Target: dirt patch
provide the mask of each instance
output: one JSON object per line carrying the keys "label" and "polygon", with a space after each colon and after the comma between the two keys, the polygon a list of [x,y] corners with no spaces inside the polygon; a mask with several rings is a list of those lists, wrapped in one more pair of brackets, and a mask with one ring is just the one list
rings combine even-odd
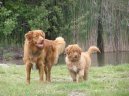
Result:
{"label": "dirt patch", "polygon": [[84,92],[76,90],[75,91],[71,91],[68,95],[69,96],[86,96],[88,95],[84,94]]}
{"label": "dirt patch", "polygon": [[17,64],[18,65],[23,64],[22,59],[23,53],[23,49],[22,48],[14,47],[0,47],[0,63],[7,64]]}

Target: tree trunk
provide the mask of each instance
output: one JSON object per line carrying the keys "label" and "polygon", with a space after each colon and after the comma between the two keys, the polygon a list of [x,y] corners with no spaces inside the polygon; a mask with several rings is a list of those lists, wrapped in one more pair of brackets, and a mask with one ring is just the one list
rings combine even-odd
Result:
{"label": "tree trunk", "polygon": [[104,47],[103,36],[103,32],[102,19],[101,14],[102,16],[101,10],[102,0],[100,0],[100,1],[99,5],[100,3],[99,11],[98,24],[98,29],[97,33],[98,33],[97,41],[97,45],[101,52],[101,55],[99,52],[97,55],[98,63],[101,67],[104,63]]}

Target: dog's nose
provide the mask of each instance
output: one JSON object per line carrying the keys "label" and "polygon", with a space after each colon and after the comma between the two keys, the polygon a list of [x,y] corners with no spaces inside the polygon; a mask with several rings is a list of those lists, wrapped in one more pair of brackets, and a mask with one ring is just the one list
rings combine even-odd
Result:
{"label": "dog's nose", "polygon": [[44,40],[44,39],[42,39],[41,41],[43,44]]}
{"label": "dog's nose", "polygon": [[74,58],[77,58],[77,55],[75,55]]}
{"label": "dog's nose", "polygon": [[40,37],[39,38],[39,39],[37,43],[41,44],[44,43],[44,39]]}
{"label": "dog's nose", "polygon": [[43,39],[39,42],[44,43],[44,39]]}
{"label": "dog's nose", "polygon": [[43,37],[39,37],[40,41],[42,41],[43,43],[44,39]]}

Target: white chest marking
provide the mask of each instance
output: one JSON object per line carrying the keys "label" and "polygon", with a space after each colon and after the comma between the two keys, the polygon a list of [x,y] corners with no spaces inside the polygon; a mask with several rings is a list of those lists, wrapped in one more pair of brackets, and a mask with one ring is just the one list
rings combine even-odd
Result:
{"label": "white chest marking", "polygon": [[73,71],[77,72],[77,67],[75,66],[73,66],[72,70],[73,68]]}

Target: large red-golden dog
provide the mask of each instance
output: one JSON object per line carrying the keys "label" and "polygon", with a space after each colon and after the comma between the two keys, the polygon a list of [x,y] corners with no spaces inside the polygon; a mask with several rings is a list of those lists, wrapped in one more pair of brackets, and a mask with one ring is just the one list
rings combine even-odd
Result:
{"label": "large red-golden dog", "polygon": [[51,71],[52,65],[57,63],[58,61],[59,56],[64,50],[65,46],[65,42],[63,38],[62,37],[58,37],[54,40],[51,40],[45,39],[45,33],[41,30],[32,30],[25,34],[24,52],[23,60],[26,66],[26,83],[29,84],[30,82],[30,76],[32,65],[33,67],[34,63],[39,71],[40,81],[43,81],[44,77],[43,79],[44,72],[45,70],[46,79],[49,83],[51,80]]}
{"label": "large red-golden dog", "polygon": [[45,33],[41,30],[32,30],[34,31],[29,31],[29,32],[25,34],[25,38],[24,49],[24,53],[23,60],[25,64],[26,68],[26,83],[29,84],[30,82],[30,77],[31,69],[34,63],[39,71],[40,79],[40,81],[43,81],[44,68],[44,64],[43,59],[44,59],[43,54],[44,43],[45,37]]}

